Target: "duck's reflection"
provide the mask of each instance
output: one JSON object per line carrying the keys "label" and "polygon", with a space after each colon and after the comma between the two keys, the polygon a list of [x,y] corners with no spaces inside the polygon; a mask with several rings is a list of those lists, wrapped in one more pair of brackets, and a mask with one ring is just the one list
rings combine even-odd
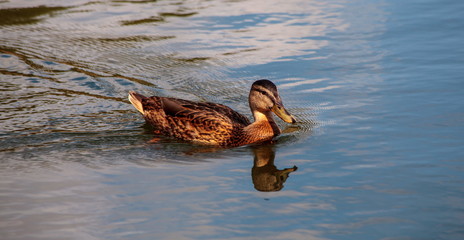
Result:
{"label": "duck's reflection", "polygon": [[274,191],[279,191],[285,186],[283,185],[289,176],[290,173],[296,171],[298,167],[287,168],[280,170],[274,165],[275,153],[272,145],[261,145],[253,148],[254,156],[254,164],[251,172],[252,174],[252,179],[254,186],[256,190],[265,192]]}

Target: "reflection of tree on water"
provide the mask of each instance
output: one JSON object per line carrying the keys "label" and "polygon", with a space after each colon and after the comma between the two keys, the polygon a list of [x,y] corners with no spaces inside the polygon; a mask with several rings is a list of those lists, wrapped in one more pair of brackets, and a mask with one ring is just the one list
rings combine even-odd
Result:
{"label": "reflection of tree on water", "polygon": [[280,170],[274,165],[275,152],[271,145],[264,145],[260,146],[256,146],[253,150],[255,156],[254,159],[254,164],[252,170],[252,179],[254,186],[256,190],[265,192],[274,191],[280,191],[284,187],[283,185],[289,176],[290,173],[296,171],[298,167],[287,168]]}

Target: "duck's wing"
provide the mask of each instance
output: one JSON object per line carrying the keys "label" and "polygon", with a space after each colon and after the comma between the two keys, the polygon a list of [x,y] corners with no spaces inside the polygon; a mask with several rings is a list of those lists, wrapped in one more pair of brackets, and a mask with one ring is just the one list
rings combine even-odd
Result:
{"label": "duck's wing", "polygon": [[184,107],[189,109],[208,112],[208,111],[212,111],[216,113],[224,116],[228,118],[233,122],[237,124],[245,125],[246,126],[250,124],[250,122],[248,118],[243,115],[224,105],[208,102],[194,102],[186,100],[172,98],[168,98],[166,99],[172,100],[178,103]]}

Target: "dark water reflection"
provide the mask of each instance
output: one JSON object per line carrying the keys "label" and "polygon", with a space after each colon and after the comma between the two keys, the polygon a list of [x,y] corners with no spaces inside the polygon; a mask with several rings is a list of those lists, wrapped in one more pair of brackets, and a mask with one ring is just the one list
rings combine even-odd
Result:
{"label": "dark water reflection", "polygon": [[254,164],[251,172],[254,186],[256,190],[265,192],[274,191],[280,191],[284,186],[285,182],[289,176],[290,173],[296,171],[298,167],[287,168],[280,170],[274,165],[275,153],[272,146],[266,145],[262,146],[255,146],[253,149],[254,155]]}
{"label": "dark water reflection", "polygon": [[[17,0],[0,2],[0,239],[370,239],[463,239],[464,206],[463,103],[463,3],[456,1],[265,1],[155,1]],[[274,80],[287,107],[300,121],[295,127],[278,122],[285,132],[273,144],[226,149],[200,147],[153,135],[126,99],[128,90],[148,94],[222,103],[250,116],[247,100],[250,83],[263,78]]]}
{"label": "dark water reflection", "polygon": [[16,8],[12,8],[0,9],[0,14],[2,17],[0,20],[0,26],[16,25],[27,24],[35,24],[42,20],[39,18],[44,15],[51,15],[56,12],[63,11],[69,8],[63,7],[58,7],[36,6],[38,7]]}

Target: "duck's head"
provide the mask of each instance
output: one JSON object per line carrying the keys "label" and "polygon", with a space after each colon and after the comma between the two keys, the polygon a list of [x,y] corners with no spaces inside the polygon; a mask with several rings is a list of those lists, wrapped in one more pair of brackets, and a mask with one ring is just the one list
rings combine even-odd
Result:
{"label": "duck's head", "polygon": [[296,121],[294,117],[284,108],[282,101],[278,93],[276,85],[268,80],[265,79],[261,80],[255,81],[252,85],[249,96],[249,104],[254,117],[257,122],[260,118],[264,117],[268,118],[270,112],[273,112],[284,121],[290,123],[295,123]]}

